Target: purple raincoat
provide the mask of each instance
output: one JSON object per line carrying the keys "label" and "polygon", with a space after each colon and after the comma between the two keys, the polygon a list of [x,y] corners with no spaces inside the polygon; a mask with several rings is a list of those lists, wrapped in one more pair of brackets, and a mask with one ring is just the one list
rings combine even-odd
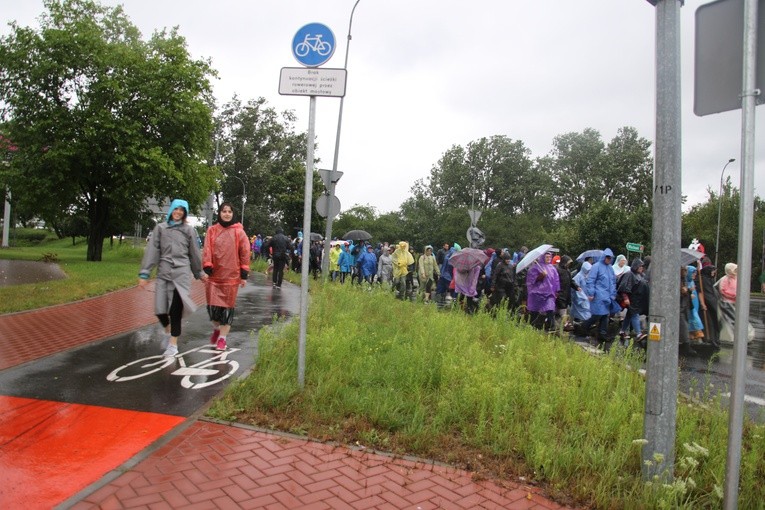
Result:
{"label": "purple raincoat", "polygon": [[[529,267],[526,278],[527,294],[527,309],[531,312],[547,312],[556,310],[555,302],[556,294],[560,289],[560,283],[557,271],[554,265],[545,263],[543,254],[538,260]],[[538,277],[545,270],[546,276],[538,282]]]}

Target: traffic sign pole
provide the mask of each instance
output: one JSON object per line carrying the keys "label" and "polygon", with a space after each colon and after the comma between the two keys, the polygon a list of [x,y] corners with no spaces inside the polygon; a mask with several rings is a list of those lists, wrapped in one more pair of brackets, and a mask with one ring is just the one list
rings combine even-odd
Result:
{"label": "traffic sign pole", "polygon": [[303,225],[304,239],[302,245],[301,280],[300,317],[299,349],[298,354],[298,385],[303,389],[305,382],[305,359],[308,304],[309,268],[310,250],[310,238],[311,226],[313,177],[314,163],[314,151],[316,96],[310,96],[309,113],[308,143],[306,159],[304,198],[304,218]]}
{"label": "traffic sign pole", "polygon": [[656,4],[656,122],[654,176],[652,250],[650,297],[651,309],[662,312],[663,316],[651,315],[649,319],[653,336],[648,342],[644,426],[645,445],[642,450],[642,470],[644,480],[653,480],[655,475],[664,481],[673,479],[675,452],[678,375],[678,362],[681,212],[681,148],[680,11],[683,0],[659,0],[652,3]]}

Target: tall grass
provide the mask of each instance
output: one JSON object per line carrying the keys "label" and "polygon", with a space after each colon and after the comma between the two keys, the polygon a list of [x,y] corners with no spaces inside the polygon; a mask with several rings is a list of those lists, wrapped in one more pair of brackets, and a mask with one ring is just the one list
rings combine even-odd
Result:
{"label": "tall grass", "polygon": [[[273,333],[261,332],[258,364],[249,377],[232,385],[208,412],[220,419],[243,421],[305,434],[444,461],[494,476],[524,476],[545,485],[547,492],[566,501],[603,508],[719,508],[721,501],[727,430],[727,414],[682,401],[678,405],[676,482],[672,484],[646,483],[641,479],[641,457],[644,402],[644,380],[627,366],[641,362],[627,353],[596,359],[571,342],[545,336],[505,317],[494,319],[484,313],[469,317],[460,312],[440,312],[433,307],[394,300],[389,292],[377,290],[370,292],[346,286],[312,284],[306,362],[306,385],[302,391],[297,386],[297,321]],[[746,422],[739,508],[762,508],[765,497],[765,434],[762,427]]]}
{"label": "tall grass", "polygon": [[73,246],[71,238],[57,240],[46,240],[34,246],[0,249],[0,258],[31,261],[54,260],[68,276],[64,279],[10,286],[0,288],[0,313],[16,312],[69,302],[99,295],[136,284],[144,242],[135,247],[131,242],[115,243],[112,247],[108,239],[104,242],[102,262],[86,262],[87,243],[81,239]]}

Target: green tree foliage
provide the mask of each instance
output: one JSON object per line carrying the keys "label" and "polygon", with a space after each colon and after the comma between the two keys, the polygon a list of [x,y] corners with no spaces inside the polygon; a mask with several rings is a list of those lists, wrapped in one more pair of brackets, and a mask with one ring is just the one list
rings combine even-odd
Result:
{"label": "green tree foliage", "polygon": [[555,184],[554,199],[557,217],[575,218],[584,213],[594,204],[605,201],[625,212],[631,213],[650,202],[652,195],[652,175],[653,167],[649,141],[639,136],[633,127],[623,127],[606,147],[598,131],[588,128],[580,133],[568,133],[555,137],[551,154],[540,160],[540,166],[550,173]]}
{"label": "green tree foliage", "polygon": [[212,100],[209,78],[213,73],[207,61],[191,59],[184,40],[175,29],[156,32],[146,41],[120,7],[105,7],[92,0],[45,0],[38,31],[11,23],[11,33],[0,40],[0,99],[8,136],[19,147],[10,167],[2,170],[15,198],[27,210],[33,208],[44,219],[55,222],[65,210],[86,214],[88,225],[88,261],[101,261],[102,244],[113,218],[130,221],[138,218],[146,198],[183,197],[194,207],[202,203],[214,185],[215,171],[203,162],[209,152],[212,129]]}
{"label": "green tree foliage", "polygon": [[[279,113],[269,106],[263,97],[245,102],[235,96],[231,101],[224,105],[217,117],[218,133],[218,165],[223,174],[220,187],[223,197],[237,205],[241,203],[243,184],[247,196],[244,227],[247,232],[273,232],[277,225],[283,225],[286,234],[294,236],[303,226],[305,171],[305,161],[307,138],[304,133],[296,133],[294,128],[295,114],[290,111]],[[324,189],[319,174],[314,172],[313,197],[315,200]],[[314,213],[312,217],[312,231],[322,231],[323,219]]]}
{"label": "green tree foliage", "polygon": [[[724,184],[722,196],[708,188],[708,201],[695,205],[682,217],[682,246],[688,246],[693,238],[699,239],[705,247],[705,252],[714,263],[716,251],[719,269],[717,274],[722,277],[724,265],[729,262],[737,262],[738,256],[740,193],[738,189],[733,188],[729,177]],[[752,290],[760,291],[758,279],[762,270],[763,257],[765,253],[765,201],[758,197],[754,198],[754,222],[752,236]],[[719,248],[715,246],[718,212],[720,220],[719,236],[720,240]]]}

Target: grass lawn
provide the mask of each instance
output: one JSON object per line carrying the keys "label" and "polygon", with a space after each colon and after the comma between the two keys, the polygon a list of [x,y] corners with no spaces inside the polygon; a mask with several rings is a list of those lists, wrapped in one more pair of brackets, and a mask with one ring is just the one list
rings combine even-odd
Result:
{"label": "grass lawn", "polygon": [[135,285],[143,251],[143,242],[134,248],[131,242],[123,241],[122,246],[115,240],[113,248],[107,238],[104,243],[102,262],[89,262],[85,261],[87,248],[86,241],[80,238],[73,247],[71,238],[58,240],[47,240],[37,245],[30,247],[9,248],[0,250],[0,258],[7,259],[38,261],[46,259],[53,259],[67,275],[67,279],[4,287],[0,287],[0,313],[15,312],[74,301],[103,294],[107,292]]}
{"label": "grass lawn", "polygon": [[[721,508],[727,442],[727,413],[721,404],[703,408],[681,399],[678,403],[675,471],[673,483],[645,482],[641,479],[645,380],[630,367],[642,364],[639,354],[615,350],[608,356],[595,358],[570,341],[544,336],[509,318],[439,311],[432,306],[397,301],[386,291],[312,282],[308,326],[305,388],[297,386],[298,320],[259,334],[258,362],[250,376],[229,386],[208,411],[211,417],[297,433],[315,438],[438,460],[471,470],[479,477],[518,478],[543,486],[549,495],[573,506],[601,508]],[[747,420],[744,430],[739,509],[762,509],[765,491],[765,429]]]}

